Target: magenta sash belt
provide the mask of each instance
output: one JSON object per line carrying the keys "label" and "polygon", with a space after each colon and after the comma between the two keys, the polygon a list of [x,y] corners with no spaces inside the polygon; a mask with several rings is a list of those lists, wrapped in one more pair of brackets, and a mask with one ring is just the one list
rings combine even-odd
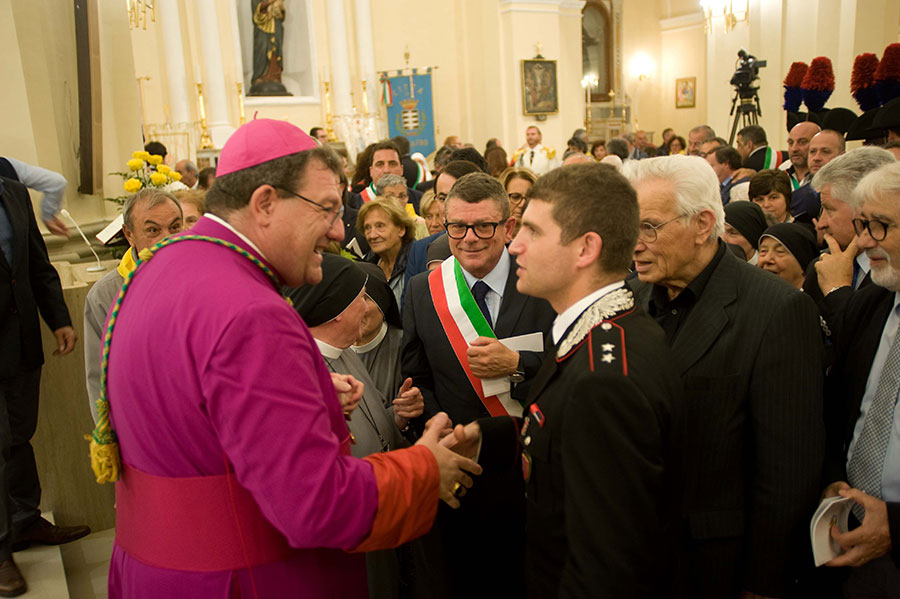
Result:
{"label": "magenta sash belt", "polygon": [[123,464],[123,470],[116,486],[117,521],[116,526],[116,543],[127,554],[151,566],[187,571],[206,572],[248,568],[284,559],[293,551],[282,534],[269,523],[248,491],[239,484],[231,472],[221,475],[194,477],[164,477],[149,474]]}

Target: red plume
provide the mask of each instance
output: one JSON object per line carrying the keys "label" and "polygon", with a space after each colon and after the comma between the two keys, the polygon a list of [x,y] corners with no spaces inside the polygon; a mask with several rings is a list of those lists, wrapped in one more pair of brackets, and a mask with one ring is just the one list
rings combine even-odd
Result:
{"label": "red plume", "polygon": [[866,111],[878,107],[880,102],[877,89],[875,85],[874,77],[879,65],[879,61],[877,57],[874,53],[863,53],[856,57],[854,63],[852,73],[850,90],[861,110]]}
{"label": "red plume", "polygon": [[882,58],[875,73],[875,86],[878,91],[880,102],[884,104],[899,96],[900,98],[900,43],[894,43],[887,46],[884,51]]}
{"label": "red plume", "polygon": [[890,79],[900,79],[900,43],[894,43],[887,46],[884,51],[882,58],[875,72],[874,78],[876,82],[880,82]]}
{"label": "red plume", "polygon": [[812,60],[801,85],[803,92],[804,102],[809,110],[813,112],[821,111],[834,89],[834,76],[832,64],[828,57],[817,57]]}
{"label": "red plume", "polygon": [[793,62],[791,65],[789,70],[783,81],[783,85],[787,87],[800,87],[809,67],[805,62]]}

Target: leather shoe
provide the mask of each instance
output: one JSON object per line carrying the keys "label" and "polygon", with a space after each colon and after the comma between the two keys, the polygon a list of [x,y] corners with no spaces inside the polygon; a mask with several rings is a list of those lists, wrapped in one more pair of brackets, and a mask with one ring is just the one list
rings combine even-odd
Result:
{"label": "leather shoe", "polygon": [[27,591],[27,585],[12,557],[0,562],[0,597],[13,597],[21,595]]}
{"label": "leather shoe", "polygon": [[88,526],[75,526],[65,527],[53,525],[44,518],[40,518],[19,534],[15,535],[12,545],[13,551],[19,551],[26,548],[32,544],[51,545],[58,545],[70,542],[88,535],[91,531]]}

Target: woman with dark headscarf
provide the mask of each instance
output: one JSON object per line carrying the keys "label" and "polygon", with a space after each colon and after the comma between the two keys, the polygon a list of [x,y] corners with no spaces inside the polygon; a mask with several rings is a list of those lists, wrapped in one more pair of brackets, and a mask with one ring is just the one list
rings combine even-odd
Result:
{"label": "woman with dark headscarf", "polygon": [[794,223],[780,223],[771,226],[765,230],[759,240],[759,253],[758,266],[784,279],[798,289],[802,288],[807,267],[819,254],[815,236],[808,227]]}

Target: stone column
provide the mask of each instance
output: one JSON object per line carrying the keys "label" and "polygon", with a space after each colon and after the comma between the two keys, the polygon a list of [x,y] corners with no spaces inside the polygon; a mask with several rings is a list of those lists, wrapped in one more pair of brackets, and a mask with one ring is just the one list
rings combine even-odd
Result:
{"label": "stone column", "polygon": [[160,0],[160,14],[172,19],[167,25],[160,21],[163,38],[165,57],[165,68],[167,76],[168,96],[172,119],[172,126],[177,129],[187,125],[192,121],[190,107],[188,91],[188,83],[185,65],[186,63],[180,23],[178,0]]}
{"label": "stone column", "polygon": [[203,78],[203,92],[209,129],[215,148],[222,148],[225,142],[234,130],[228,119],[227,98],[225,83],[225,77],[221,59],[223,52],[220,40],[215,0],[197,0],[197,7],[199,16],[201,44],[204,77]]}
{"label": "stone column", "polygon": [[374,54],[374,44],[372,28],[371,7],[371,0],[355,0],[355,7],[357,30],[357,53],[360,77],[366,81],[366,93],[369,112],[373,114],[378,114],[376,90],[378,86],[377,76],[375,71]]}
{"label": "stone column", "polygon": [[331,86],[335,116],[347,116],[351,114],[352,108],[350,77],[350,68],[347,47],[349,41],[346,28],[344,6],[343,0],[331,0],[326,3],[327,7],[327,15],[330,58]]}

